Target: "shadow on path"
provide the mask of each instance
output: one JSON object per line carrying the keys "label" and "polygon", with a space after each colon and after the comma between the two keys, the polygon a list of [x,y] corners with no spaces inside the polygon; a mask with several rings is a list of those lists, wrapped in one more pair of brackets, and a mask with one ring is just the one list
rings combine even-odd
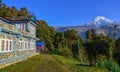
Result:
{"label": "shadow on path", "polygon": [[90,67],[90,65],[86,64],[74,64],[77,66],[83,66]]}

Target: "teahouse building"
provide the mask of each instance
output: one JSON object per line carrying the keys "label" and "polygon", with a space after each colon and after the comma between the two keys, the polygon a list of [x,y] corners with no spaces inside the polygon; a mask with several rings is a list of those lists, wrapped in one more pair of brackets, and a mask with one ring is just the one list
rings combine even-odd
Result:
{"label": "teahouse building", "polygon": [[35,20],[34,19],[30,19],[16,20],[10,20],[6,18],[2,17],[0,17],[0,69],[7,66],[23,60],[28,58],[36,54],[36,40],[38,40],[38,38],[36,38],[36,27],[38,26]]}

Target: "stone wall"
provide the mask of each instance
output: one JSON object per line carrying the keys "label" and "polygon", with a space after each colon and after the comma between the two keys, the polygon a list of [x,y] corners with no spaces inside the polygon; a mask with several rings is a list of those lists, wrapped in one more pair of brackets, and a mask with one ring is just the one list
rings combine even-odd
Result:
{"label": "stone wall", "polygon": [[[28,46],[29,48],[25,50],[19,50],[19,43],[20,45],[19,40],[22,39],[28,42],[34,41],[33,42],[35,43],[36,40],[33,39],[36,38],[34,34],[30,34],[29,32],[22,30],[18,29],[13,25],[7,24],[1,21],[0,22],[0,38],[2,41],[0,42],[1,44],[0,43],[1,48],[4,48],[4,46],[3,46],[6,42],[6,40],[4,41],[2,40],[6,39],[8,39],[12,40],[13,46],[11,51],[4,52],[0,51],[0,69],[10,65],[13,64],[14,64],[21,61],[28,59],[28,58],[37,54],[36,52],[36,48],[35,47],[32,49],[30,49],[30,46]],[[6,32],[2,31],[4,28]],[[8,47],[5,46],[6,49]],[[3,43],[1,42],[3,41]]]}
{"label": "stone wall", "polygon": [[[14,58],[10,57],[9,59],[3,60],[5,61],[1,63],[0,61],[0,69],[4,68],[5,67],[9,66],[18,62],[24,61],[25,60],[33,56],[39,54],[35,52],[33,53],[29,54],[31,55],[24,56],[18,57],[20,56],[16,57],[12,57]],[[6,55],[0,55],[1,56],[5,58],[6,58]],[[11,53],[10,55],[12,55]],[[8,54],[7,53],[7,55],[8,55]]]}
{"label": "stone wall", "polygon": [[[15,36],[7,36],[7,33],[6,35],[6,39],[10,39],[9,38],[13,40],[13,50],[9,52],[0,52],[0,69],[10,65],[13,64],[17,63],[18,62],[22,61],[36,54],[36,48],[32,49],[28,48],[27,50],[23,50],[19,51],[19,39],[21,39],[21,38],[29,42],[29,41],[33,41],[23,37],[18,38],[14,35]],[[3,39],[5,38],[5,35],[0,35],[0,38]]]}

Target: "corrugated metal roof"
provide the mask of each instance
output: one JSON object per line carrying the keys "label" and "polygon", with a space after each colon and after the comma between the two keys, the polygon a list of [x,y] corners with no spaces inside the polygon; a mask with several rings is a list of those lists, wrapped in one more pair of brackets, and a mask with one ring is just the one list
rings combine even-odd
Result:
{"label": "corrugated metal roof", "polygon": [[40,46],[45,44],[45,42],[36,42],[36,46]]}

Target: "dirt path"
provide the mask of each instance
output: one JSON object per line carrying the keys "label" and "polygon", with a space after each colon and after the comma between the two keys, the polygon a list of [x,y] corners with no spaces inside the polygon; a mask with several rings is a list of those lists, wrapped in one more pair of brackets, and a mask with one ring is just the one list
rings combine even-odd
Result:
{"label": "dirt path", "polygon": [[41,65],[37,71],[35,72],[70,72],[66,66],[55,59],[53,55],[48,55],[46,54],[44,55],[45,57]]}

